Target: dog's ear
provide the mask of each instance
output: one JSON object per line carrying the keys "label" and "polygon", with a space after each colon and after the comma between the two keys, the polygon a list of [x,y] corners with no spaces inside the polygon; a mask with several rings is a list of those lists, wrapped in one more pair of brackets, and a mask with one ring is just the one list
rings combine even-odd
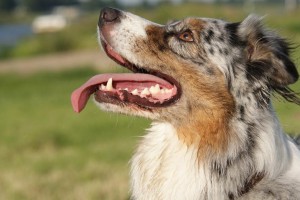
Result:
{"label": "dog's ear", "polygon": [[264,79],[271,87],[275,87],[286,86],[293,83],[297,81],[299,75],[296,68],[294,64],[289,57],[289,53],[290,49],[288,43],[282,38],[273,32],[265,29],[260,21],[263,20],[259,17],[254,15],[250,15],[243,21],[239,24],[237,29],[237,33],[241,39],[246,44],[245,52],[247,59],[247,72],[248,76],[257,79]]}

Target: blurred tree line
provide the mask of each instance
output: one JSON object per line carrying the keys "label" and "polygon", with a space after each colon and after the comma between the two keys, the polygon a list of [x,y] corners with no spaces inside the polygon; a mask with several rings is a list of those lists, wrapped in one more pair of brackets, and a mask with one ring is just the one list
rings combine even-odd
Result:
{"label": "blurred tree line", "polygon": [[3,11],[10,11],[14,9],[15,9],[16,5],[17,7],[17,2],[14,0],[0,0],[0,10]]}
{"label": "blurred tree line", "polygon": [[0,11],[8,12],[12,11],[18,7],[22,7],[29,11],[48,11],[52,9],[53,7],[61,5],[79,5],[79,4],[84,7],[90,8],[94,8],[96,6],[101,6],[106,5],[113,6],[118,4],[115,0],[0,0]]}
{"label": "blurred tree line", "polygon": [[[12,11],[18,7],[22,7],[29,11],[50,11],[53,7],[61,5],[79,5],[84,8],[89,9],[93,9],[98,8],[104,6],[114,6],[123,7],[119,4],[120,0],[0,0],[0,11],[8,12]],[[159,3],[178,2],[201,2],[222,3],[238,4],[253,3],[269,3],[274,4],[278,3],[283,5],[284,4],[292,8],[296,6],[298,0],[197,0],[160,0]],[[140,0],[142,6],[146,7],[152,4],[150,0]],[[157,2],[156,0],[153,2]]]}
{"label": "blurred tree line", "polygon": [[[54,7],[54,6],[61,5],[72,5],[77,3],[77,1],[75,0],[20,0],[19,2],[29,10],[32,11],[45,11],[50,9]],[[15,0],[9,0],[12,1],[17,1]],[[3,0],[6,1],[10,1],[8,0]],[[4,1],[2,0],[0,0],[0,1]]]}
{"label": "blurred tree line", "polygon": [[77,2],[77,0],[0,0],[0,11],[4,11],[8,12],[12,11],[18,6],[22,6],[31,11],[45,11],[50,9],[58,5],[69,5],[76,4]]}

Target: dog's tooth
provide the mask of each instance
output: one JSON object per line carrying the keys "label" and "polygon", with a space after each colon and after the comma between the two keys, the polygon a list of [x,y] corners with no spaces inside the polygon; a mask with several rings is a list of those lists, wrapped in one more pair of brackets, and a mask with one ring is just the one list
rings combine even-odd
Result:
{"label": "dog's tooth", "polygon": [[160,92],[161,94],[165,94],[166,92],[166,90],[165,89],[161,89]]}
{"label": "dog's tooth", "polygon": [[159,84],[156,84],[155,86],[155,90],[158,91],[160,90],[160,88]]}
{"label": "dog's tooth", "polygon": [[165,89],[165,92],[168,93],[172,93],[173,88],[169,89]]}
{"label": "dog's tooth", "polygon": [[106,89],[106,86],[102,84],[101,84],[99,89],[104,90]]}
{"label": "dog's tooth", "polygon": [[113,81],[112,78],[110,78],[107,83],[106,89],[109,91],[113,90],[114,89],[112,85]]}
{"label": "dog's tooth", "polygon": [[157,83],[158,87],[154,86],[151,86],[149,90],[151,94],[156,94],[160,92],[159,86]]}
{"label": "dog's tooth", "polygon": [[151,94],[154,94],[155,87],[153,86],[151,86],[149,90]]}
{"label": "dog's tooth", "polygon": [[150,92],[148,88],[144,88],[144,89],[141,93],[141,95],[150,95]]}
{"label": "dog's tooth", "polygon": [[131,92],[133,95],[138,95],[138,90],[136,89]]}
{"label": "dog's tooth", "polygon": [[123,89],[126,91],[128,91],[128,88]]}

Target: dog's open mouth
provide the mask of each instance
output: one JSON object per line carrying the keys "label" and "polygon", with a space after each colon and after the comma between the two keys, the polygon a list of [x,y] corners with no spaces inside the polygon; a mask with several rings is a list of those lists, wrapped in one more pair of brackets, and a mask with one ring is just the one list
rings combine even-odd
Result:
{"label": "dog's open mouth", "polygon": [[180,87],[179,83],[169,76],[157,71],[151,71],[135,65],[131,63],[113,50],[111,46],[103,41],[101,42],[108,56],[116,62],[132,71],[134,73],[108,74],[101,74],[93,77],[72,93],[71,99],[73,108],[75,112],[79,112],[83,110],[90,96],[93,94],[95,95],[95,100],[101,103],[101,102],[121,105],[138,105],[140,108],[149,109],[157,107],[161,107],[170,105],[180,98]]}

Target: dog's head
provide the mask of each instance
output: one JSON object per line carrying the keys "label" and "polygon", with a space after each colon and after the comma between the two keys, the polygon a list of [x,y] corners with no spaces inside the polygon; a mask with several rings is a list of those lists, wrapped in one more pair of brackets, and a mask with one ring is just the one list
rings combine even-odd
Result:
{"label": "dog's head", "polygon": [[204,18],[189,18],[164,25],[160,25],[126,12],[110,8],[106,8],[101,11],[98,26],[99,40],[108,56],[121,65],[134,72],[125,74],[107,74],[95,76],[73,93],[72,98],[73,106],[76,111],[81,111],[84,107],[90,94],[94,94],[96,103],[106,110],[137,115],[170,122],[186,129],[184,124],[203,125],[219,122],[225,125],[227,120],[238,112],[237,102],[247,103],[246,99],[252,99],[252,104],[262,109],[269,106],[270,92],[275,89],[288,99],[299,102],[295,95],[289,92],[287,85],[295,82],[298,78],[297,70],[289,57],[289,48],[285,40],[263,27],[258,17],[250,16],[240,23],[230,23],[220,20]]}

